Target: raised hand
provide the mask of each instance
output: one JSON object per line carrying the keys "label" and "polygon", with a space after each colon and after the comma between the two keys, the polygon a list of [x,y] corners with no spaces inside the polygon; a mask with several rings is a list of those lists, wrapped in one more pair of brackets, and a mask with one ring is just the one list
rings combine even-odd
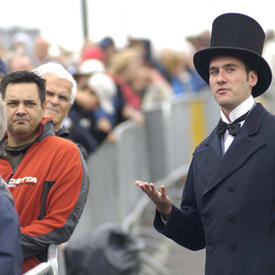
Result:
{"label": "raised hand", "polygon": [[161,184],[160,191],[156,190],[155,184],[141,181],[137,180],[136,182],[135,180],[135,184],[142,189],[144,193],[146,193],[148,197],[152,200],[158,210],[164,218],[168,217],[172,209],[172,203],[171,199],[167,196],[165,186]]}

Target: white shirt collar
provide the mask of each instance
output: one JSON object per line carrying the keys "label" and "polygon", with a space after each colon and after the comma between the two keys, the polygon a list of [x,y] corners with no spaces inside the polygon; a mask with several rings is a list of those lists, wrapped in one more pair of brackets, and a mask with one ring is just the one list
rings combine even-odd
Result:
{"label": "white shirt collar", "polygon": [[252,95],[244,101],[234,109],[233,109],[229,115],[231,122],[229,121],[222,111],[221,109],[220,111],[221,115],[221,119],[225,122],[227,123],[231,123],[232,122],[238,118],[243,115],[251,109],[255,103],[253,96]]}

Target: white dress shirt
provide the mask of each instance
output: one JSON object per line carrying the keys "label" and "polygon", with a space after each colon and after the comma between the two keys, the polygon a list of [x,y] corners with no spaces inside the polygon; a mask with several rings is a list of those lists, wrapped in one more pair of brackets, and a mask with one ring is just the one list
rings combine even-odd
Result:
{"label": "white dress shirt", "polygon": [[[221,109],[220,111],[221,115],[221,119],[228,124],[233,122],[235,120],[249,111],[253,107],[255,103],[254,99],[251,94],[251,96],[239,105],[234,109],[233,109],[229,115],[230,121],[227,118],[222,111]],[[222,139],[223,151],[225,153],[233,141],[234,140],[234,136],[230,135],[228,131],[227,129]],[[244,121],[240,122],[241,127],[244,123]]]}

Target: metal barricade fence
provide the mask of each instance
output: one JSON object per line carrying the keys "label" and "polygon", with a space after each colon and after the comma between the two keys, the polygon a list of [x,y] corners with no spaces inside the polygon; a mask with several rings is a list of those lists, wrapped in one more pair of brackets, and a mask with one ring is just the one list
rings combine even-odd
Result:
{"label": "metal barricade fence", "polygon": [[48,256],[47,254],[48,259],[47,262],[43,262],[38,265],[29,271],[23,274],[26,275],[66,275],[66,271],[65,262],[63,251],[60,246],[58,246],[53,244],[48,247]]}
{"label": "metal barricade fence", "polygon": [[145,110],[146,119],[147,141],[149,154],[150,174],[151,176],[149,180],[154,182],[165,178],[168,174],[189,163],[191,158],[192,153],[195,147],[214,127],[218,120],[218,109],[209,91],[207,90],[198,95],[188,95],[184,97],[175,99],[171,101],[164,102],[158,106],[154,106]]}
{"label": "metal barricade fence", "polygon": [[137,179],[155,182],[165,178],[189,164],[193,150],[195,145],[193,141],[195,132],[190,130],[194,122],[191,104],[200,102],[202,107],[202,116],[197,116],[196,120],[205,120],[205,128],[209,129],[208,122],[216,124],[218,120],[217,113],[218,108],[213,104],[213,100],[208,90],[195,97],[191,95],[181,99],[177,99],[153,106],[144,110],[146,121],[145,125],[139,127],[131,121],[124,122],[115,129],[117,140],[114,144],[104,143],[88,160],[88,167],[90,178],[90,189],[86,205],[83,214],[75,231],[71,238],[73,240],[85,233],[89,232],[98,226],[107,222],[115,222],[121,224],[135,209],[139,200],[143,197],[143,193],[135,186],[134,181]]}

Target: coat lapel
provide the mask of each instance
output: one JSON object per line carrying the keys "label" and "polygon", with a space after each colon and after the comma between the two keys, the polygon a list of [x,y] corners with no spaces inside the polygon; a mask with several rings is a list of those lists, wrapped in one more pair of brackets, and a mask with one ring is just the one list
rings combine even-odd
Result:
{"label": "coat lapel", "polygon": [[199,169],[201,175],[206,185],[209,183],[209,180],[213,175],[223,156],[222,154],[222,150],[220,138],[216,133],[216,128],[215,128],[210,135],[206,141],[204,145],[199,151],[195,153],[194,157],[196,157],[196,162]]}
{"label": "coat lapel", "polygon": [[[211,173],[205,173],[208,177],[208,183],[206,188],[203,194],[206,194],[220,183],[227,177],[233,173],[241,166],[242,166],[249,157],[262,147],[264,146],[264,142],[259,139],[259,136],[256,140],[255,136],[256,137],[260,129],[261,122],[263,118],[266,113],[265,109],[258,103],[247,118],[245,123],[229,148],[222,158],[218,162],[216,161],[210,160],[210,163],[217,166],[211,168]],[[215,137],[212,141],[212,145],[215,146]],[[208,156],[207,161],[209,161],[210,156],[213,157],[213,154]],[[205,171],[203,167],[203,174]],[[218,139],[220,138],[216,135]]]}

